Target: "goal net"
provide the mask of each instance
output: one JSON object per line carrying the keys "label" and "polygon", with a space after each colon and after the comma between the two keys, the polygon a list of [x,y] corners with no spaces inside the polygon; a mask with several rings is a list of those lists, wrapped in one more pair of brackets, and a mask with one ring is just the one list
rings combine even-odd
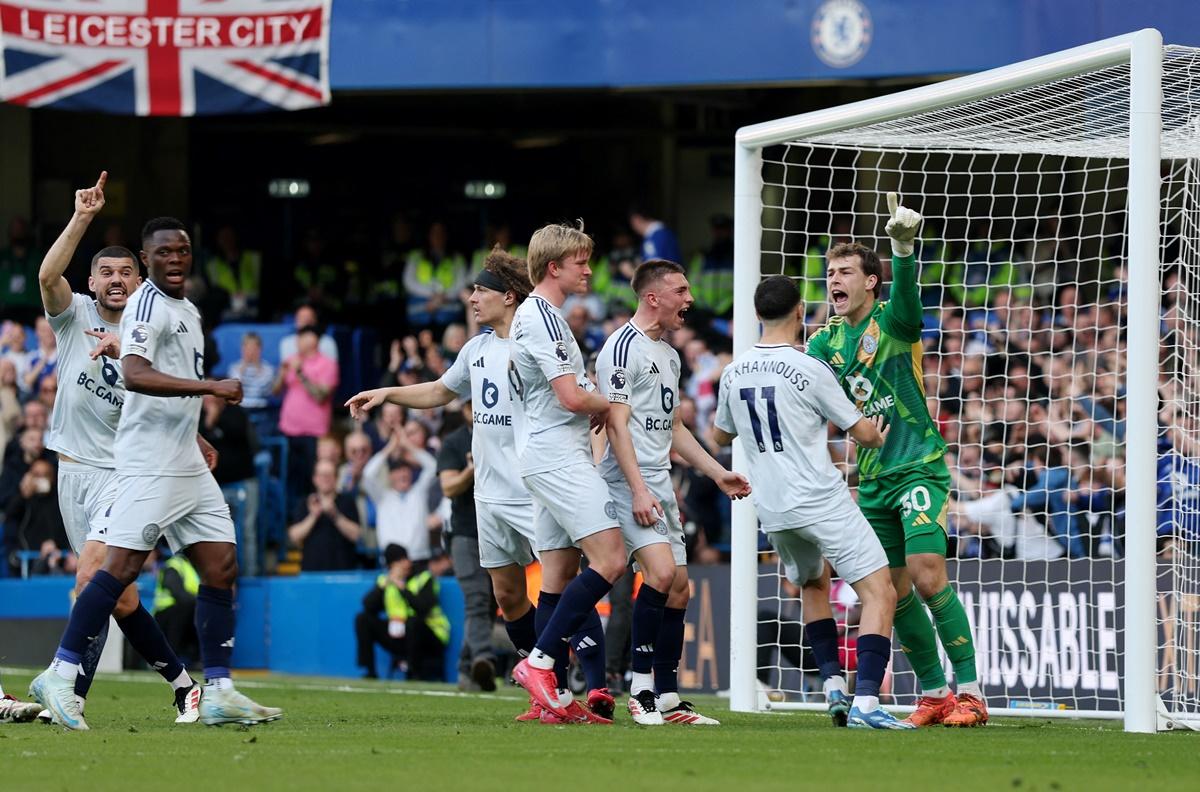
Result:
{"label": "goal net", "polygon": [[[1200,718],[1200,272],[1200,50],[1161,46],[1156,31],[1145,31],[1010,67],[863,103],[747,128],[739,133],[735,345],[742,350],[757,338],[751,296],[757,278],[781,273],[797,278],[806,302],[810,334],[829,316],[824,279],[828,247],[841,241],[861,241],[888,257],[886,192],[893,191],[926,218],[916,251],[925,317],[920,353],[928,407],[946,441],[954,494],[948,516],[948,571],[971,620],[979,679],[994,712],[1073,717],[1126,717],[1127,728],[1143,731]],[[732,691],[736,709],[825,707],[819,676],[802,640],[799,592],[784,582],[776,559],[755,547],[753,515],[743,507],[735,518]],[[902,652],[894,651],[884,700],[899,712],[914,704],[920,688]],[[835,610],[851,674],[858,608],[851,587],[834,581]],[[855,485],[854,449],[834,435],[830,451]]]}

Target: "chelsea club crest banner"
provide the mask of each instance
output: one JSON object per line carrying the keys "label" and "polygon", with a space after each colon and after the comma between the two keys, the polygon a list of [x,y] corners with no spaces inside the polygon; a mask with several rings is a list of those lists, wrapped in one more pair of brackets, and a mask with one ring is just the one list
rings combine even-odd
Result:
{"label": "chelsea club crest banner", "polygon": [[331,0],[0,0],[0,100],[20,105],[146,116],[182,116],[306,109],[330,102],[328,61]]}

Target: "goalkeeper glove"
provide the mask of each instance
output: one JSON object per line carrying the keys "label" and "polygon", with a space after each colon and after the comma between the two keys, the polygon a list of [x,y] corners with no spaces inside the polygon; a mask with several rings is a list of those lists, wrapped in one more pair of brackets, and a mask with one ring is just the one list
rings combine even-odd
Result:
{"label": "goalkeeper glove", "polygon": [[914,210],[899,205],[899,198],[896,192],[888,192],[887,199],[890,218],[884,230],[891,239],[892,252],[894,256],[902,258],[913,255],[915,238],[923,220],[922,216]]}

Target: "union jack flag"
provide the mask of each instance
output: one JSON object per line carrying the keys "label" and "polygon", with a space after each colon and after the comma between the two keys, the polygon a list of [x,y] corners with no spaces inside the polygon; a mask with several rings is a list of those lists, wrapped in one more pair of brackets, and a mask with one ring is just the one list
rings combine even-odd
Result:
{"label": "union jack flag", "polygon": [[331,0],[0,0],[0,100],[20,105],[136,115],[179,116],[303,109],[329,103],[328,38]]}

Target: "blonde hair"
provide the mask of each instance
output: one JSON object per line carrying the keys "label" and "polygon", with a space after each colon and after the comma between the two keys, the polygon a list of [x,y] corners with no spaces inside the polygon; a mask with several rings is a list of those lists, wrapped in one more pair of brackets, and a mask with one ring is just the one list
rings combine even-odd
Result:
{"label": "blonde hair", "polygon": [[563,223],[549,224],[537,230],[531,238],[528,251],[528,269],[531,282],[536,286],[545,278],[551,261],[560,262],[570,254],[585,253],[590,257],[594,247],[594,241],[585,233],[583,220],[579,219],[574,226]]}

